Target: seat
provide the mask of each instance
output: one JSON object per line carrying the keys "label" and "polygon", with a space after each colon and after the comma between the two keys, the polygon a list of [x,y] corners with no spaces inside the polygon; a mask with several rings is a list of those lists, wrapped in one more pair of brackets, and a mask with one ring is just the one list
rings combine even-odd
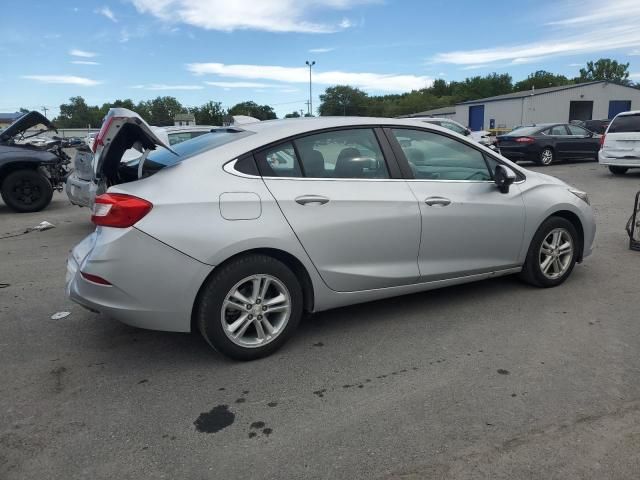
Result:
{"label": "seat", "polygon": [[349,147],[341,150],[337,158],[334,173],[334,178],[363,178],[363,163],[358,159],[362,156],[360,152],[357,148]]}
{"label": "seat", "polygon": [[411,148],[404,148],[404,152],[409,162],[414,165],[425,165],[425,156],[423,151],[416,148],[409,147]]}
{"label": "seat", "polygon": [[326,177],[325,165],[325,161],[322,153],[314,149],[302,151],[302,163],[306,177],[313,178],[322,178]]}

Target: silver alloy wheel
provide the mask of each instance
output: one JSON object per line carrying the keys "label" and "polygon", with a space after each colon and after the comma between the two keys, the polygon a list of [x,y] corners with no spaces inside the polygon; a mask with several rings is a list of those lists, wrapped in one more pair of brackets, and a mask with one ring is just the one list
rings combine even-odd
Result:
{"label": "silver alloy wheel", "polygon": [[550,148],[545,148],[541,153],[541,161],[543,165],[549,165],[552,163],[553,159],[553,152]]}
{"label": "silver alloy wheel", "polygon": [[574,247],[573,240],[569,232],[563,228],[555,228],[547,234],[541,245],[539,255],[539,264],[542,274],[549,279],[554,280],[560,278],[566,273],[570,266],[574,255]]}
{"label": "silver alloy wheel", "polygon": [[257,274],[245,278],[234,285],[226,295],[221,308],[221,320],[224,332],[232,342],[242,347],[249,348],[261,347],[273,341],[283,331],[289,320],[291,313],[291,296],[285,285],[275,277],[265,274]]}

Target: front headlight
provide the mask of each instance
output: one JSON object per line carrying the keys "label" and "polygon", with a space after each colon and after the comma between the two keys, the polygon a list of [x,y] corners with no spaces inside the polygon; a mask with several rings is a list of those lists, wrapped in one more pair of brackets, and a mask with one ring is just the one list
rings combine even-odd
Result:
{"label": "front headlight", "polygon": [[568,191],[575,195],[589,205],[590,205],[590,201],[587,193],[586,192],[571,188],[569,188]]}

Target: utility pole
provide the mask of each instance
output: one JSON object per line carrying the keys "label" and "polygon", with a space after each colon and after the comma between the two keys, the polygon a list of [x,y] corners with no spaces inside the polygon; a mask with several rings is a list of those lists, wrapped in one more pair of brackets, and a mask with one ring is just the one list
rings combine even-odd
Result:
{"label": "utility pole", "polygon": [[310,111],[311,112],[310,102],[308,99],[305,103],[305,104],[307,107],[309,117],[311,115]]}
{"label": "utility pole", "polygon": [[309,111],[309,115],[311,116],[313,115],[312,102],[312,67],[317,63],[314,61],[306,61],[306,64],[309,68],[309,99],[308,103]]}
{"label": "utility pole", "polygon": [[42,106],[42,111],[44,112],[44,116],[47,117],[47,111],[49,110],[46,106]]}

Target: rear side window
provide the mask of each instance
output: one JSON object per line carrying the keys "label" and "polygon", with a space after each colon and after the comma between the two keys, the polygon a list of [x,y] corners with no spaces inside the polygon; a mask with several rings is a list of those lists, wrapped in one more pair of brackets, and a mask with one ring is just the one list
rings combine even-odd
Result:
{"label": "rear side window", "polygon": [[416,179],[444,180],[490,181],[492,176],[485,161],[484,156],[481,152],[455,139],[435,133],[408,129],[392,129],[393,134],[400,144]]}
{"label": "rear side window", "polygon": [[295,141],[297,152],[300,158],[305,177],[312,178],[357,178],[388,179],[389,175],[383,154],[381,150],[374,132],[370,129],[350,129],[325,132],[300,138]]}
{"label": "rear side window", "polygon": [[609,126],[608,133],[640,132],[640,114],[635,114],[633,115],[624,115],[616,117]]}
{"label": "rear side window", "polygon": [[550,135],[561,136],[568,135],[567,131],[564,125],[557,125],[550,128]]}
{"label": "rear side window", "polygon": [[259,153],[257,156],[259,167],[262,175],[269,177],[301,177],[302,175],[298,159],[296,155],[292,142],[287,142],[268,149]]}
{"label": "rear side window", "polygon": [[[539,127],[526,126],[524,127],[519,127],[513,130],[506,135],[513,136],[517,136],[521,135],[522,136],[533,135],[539,133]],[[549,132],[544,132],[547,133]]]}
{"label": "rear side window", "polygon": [[576,136],[588,136],[589,132],[583,128],[578,126],[572,125],[568,125],[567,127],[569,130],[571,135]]}

